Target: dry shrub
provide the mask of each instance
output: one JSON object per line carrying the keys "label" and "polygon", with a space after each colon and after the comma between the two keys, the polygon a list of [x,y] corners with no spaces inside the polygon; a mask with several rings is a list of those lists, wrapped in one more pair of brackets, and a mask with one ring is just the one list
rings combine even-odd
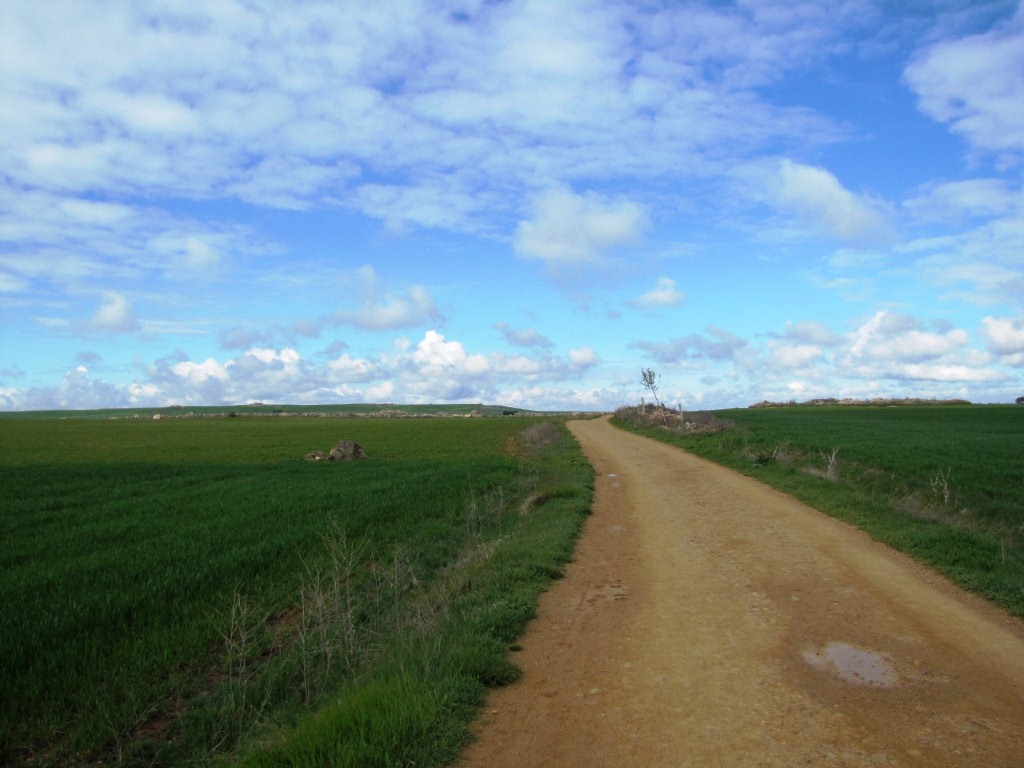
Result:
{"label": "dry shrub", "polygon": [[736,426],[733,422],[719,418],[710,412],[704,411],[689,412],[654,406],[642,407],[626,406],[618,409],[615,413],[616,419],[637,428],[660,428],[681,434],[712,434],[731,429]]}
{"label": "dry shrub", "polygon": [[559,427],[554,421],[544,421],[532,425],[523,430],[520,434],[523,444],[532,448],[539,448],[550,444],[559,438]]}

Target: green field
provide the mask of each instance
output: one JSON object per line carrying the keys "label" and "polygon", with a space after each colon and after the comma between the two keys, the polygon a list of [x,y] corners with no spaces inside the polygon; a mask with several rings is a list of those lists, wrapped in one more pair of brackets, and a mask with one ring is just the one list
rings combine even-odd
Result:
{"label": "green field", "polygon": [[752,476],[801,499],[817,509],[858,525],[874,537],[927,563],[964,586],[995,601],[1020,617],[1024,617],[1024,408],[1018,406],[926,405],[895,407],[855,407],[801,406],[730,410],[699,414],[668,413],[664,420],[651,409],[639,417],[635,409],[621,409],[614,422],[671,443]]}
{"label": "green field", "polygon": [[[516,678],[506,652],[532,615],[537,596],[565,563],[590,504],[592,471],[563,425],[536,419],[333,419],[296,417],[172,419],[0,419],[0,603],[4,607],[0,627],[0,763],[15,765],[123,764],[178,765],[224,760],[256,765],[439,765],[454,759],[486,689]],[[357,463],[309,463],[301,459],[311,449],[327,450],[341,438],[360,442],[370,457]]]}

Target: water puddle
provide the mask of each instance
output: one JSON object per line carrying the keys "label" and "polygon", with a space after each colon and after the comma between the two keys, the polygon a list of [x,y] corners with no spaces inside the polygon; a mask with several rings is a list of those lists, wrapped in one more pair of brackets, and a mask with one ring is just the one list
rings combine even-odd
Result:
{"label": "water puddle", "polygon": [[803,659],[812,666],[836,674],[846,682],[857,685],[881,687],[892,687],[898,684],[899,679],[895,669],[889,659],[883,654],[865,650],[845,643],[834,642],[826,644],[821,650],[807,650],[803,652]]}

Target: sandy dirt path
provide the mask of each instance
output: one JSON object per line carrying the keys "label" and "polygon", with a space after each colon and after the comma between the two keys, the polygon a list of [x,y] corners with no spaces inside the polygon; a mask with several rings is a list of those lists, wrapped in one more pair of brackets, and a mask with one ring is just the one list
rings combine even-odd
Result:
{"label": "sandy dirt path", "polygon": [[493,693],[460,767],[657,766],[1024,766],[1024,625],[860,533],[754,481],[663,444],[628,434],[599,419],[569,424],[598,474],[594,509],[565,577],[547,592],[515,658],[525,671],[520,682]]}

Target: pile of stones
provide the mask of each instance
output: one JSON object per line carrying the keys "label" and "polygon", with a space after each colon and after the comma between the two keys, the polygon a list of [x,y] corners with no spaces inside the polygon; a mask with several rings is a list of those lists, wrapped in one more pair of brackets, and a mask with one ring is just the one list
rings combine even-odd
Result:
{"label": "pile of stones", "polygon": [[346,440],[341,440],[328,452],[330,453],[319,450],[312,451],[304,457],[306,461],[346,461],[357,460],[367,458],[367,456],[361,445],[352,441]]}

